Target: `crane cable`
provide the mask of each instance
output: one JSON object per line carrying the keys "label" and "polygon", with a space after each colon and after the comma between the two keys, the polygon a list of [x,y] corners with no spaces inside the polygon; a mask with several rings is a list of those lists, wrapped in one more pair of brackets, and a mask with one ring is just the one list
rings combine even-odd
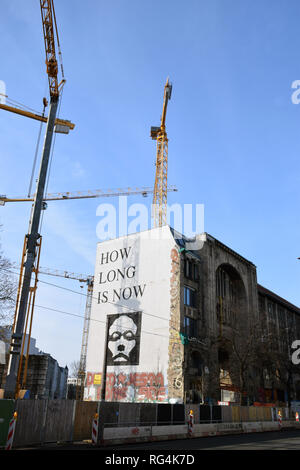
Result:
{"label": "crane cable", "polygon": [[51,0],[52,11],[53,15],[55,28],[56,32],[56,38],[57,42],[59,59],[61,70],[62,76],[63,81],[64,79],[64,74],[62,56],[61,49],[59,39],[58,29],[57,26],[56,17],[53,0]]}
{"label": "crane cable", "polygon": [[[39,148],[40,144],[41,132],[43,124],[43,122],[41,121],[39,129],[38,137],[36,146],[33,164],[32,169],[29,186],[28,191],[28,198],[30,198],[31,194],[33,179],[35,171],[38,153]],[[43,110],[42,114],[43,118],[45,114],[45,109],[48,103],[47,102],[45,98],[43,100]]]}
{"label": "crane cable", "polygon": [[[53,0],[49,0],[51,1],[52,16],[53,14],[54,23],[56,34],[56,38],[58,50],[59,59],[63,83],[65,82],[62,57],[58,31],[55,11],[54,4]],[[54,131],[53,141],[50,158],[48,171],[47,174],[47,179],[45,187],[44,193],[45,195],[48,191],[49,179],[50,176],[54,150],[56,138],[56,134]],[[61,91],[59,95],[59,101],[58,108],[57,117],[59,117],[64,87],[62,85],[61,90]],[[43,211],[41,216],[40,223],[39,232],[41,232],[41,230],[43,222],[44,211]]]}
{"label": "crane cable", "polygon": [[22,110],[27,110],[31,112],[40,116],[41,115],[39,111],[35,110],[32,108],[19,102],[15,100],[14,100],[7,95],[5,95],[1,93],[2,96],[4,96],[9,105],[16,107]]}

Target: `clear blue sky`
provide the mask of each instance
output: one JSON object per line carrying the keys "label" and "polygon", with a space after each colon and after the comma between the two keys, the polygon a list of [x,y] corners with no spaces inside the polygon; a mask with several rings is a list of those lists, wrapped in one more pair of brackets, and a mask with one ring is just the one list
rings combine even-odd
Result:
{"label": "clear blue sky", "polygon": [[[79,1],[55,0],[66,80],[60,116],[73,121],[77,127],[67,136],[57,135],[48,192],[131,186],[154,186],[155,143],[149,137],[150,126],[159,124],[164,83],[168,75],[173,83],[173,94],[168,108],[167,129],[169,140],[169,183],[178,186],[179,193],[169,195],[169,203],[203,203],[205,207],[205,230],[255,264],[259,282],[296,305],[300,305],[299,273],[300,267],[299,223],[300,153],[300,105],[291,104],[292,82],[300,78],[300,38],[299,31],[300,3],[296,0],[194,0],[154,0],[150,2],[143,0]],[[0,46],[1,62],[0,79],[5,81],[8,96],[40,111],[43,97],[48,93],[39,4],[38,0],[1,0]],[[50,202],[42,225],[43,243],[41,266],[93,274],[96,246],[96,209],[101,200]],[[0,192],[9,195],[26,195],[28,187],[39,127],[39,123],[0,110],[1,167]],[[63,366],[79,358],[83,321],[79,319],[37,308],[35,315],[33,334],[40,348],[52,354]],[[4,251],[13,260],[19,260],[24,236],[28,228],[30,205],[11,204],[0,209],[0,221],[3,225],[1,240]],[[85,297],[40,283],[36,304],[83,315]],[[76,282],[40,276],[43,280],[85,293]],[[145,202],[134,196],[129,202]]]}

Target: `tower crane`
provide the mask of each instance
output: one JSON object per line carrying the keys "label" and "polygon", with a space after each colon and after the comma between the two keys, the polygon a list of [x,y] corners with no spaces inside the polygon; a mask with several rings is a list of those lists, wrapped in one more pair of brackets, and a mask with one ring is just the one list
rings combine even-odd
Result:
{"label": "tower crane", "polygon": [[[61,89],[65,82],[57,27],[53,0],[40,0],[40,5],[46,60],[46,71],[48,76],[50,100],[49,112],[39,174],[30,218],[28,234],[25,236],[22,255],[16,307],[13,325],[10,349],[10,354],[5,389],[5,398],[17,398],[20,391],[19,387],[22,368],[22,357],[25,343],[24,328],[26,332],[27,322],[31,325],[32,321],[33,308],[37,285],[37,278],[41,244],[41,238],[39,231],[41,212],[44,207],[44,194],[51,148],[59,100]],[[58,47],[62,77],[59,82],[58,62],[56,56],[56,44]],[[35,277],[32,284],[32,277],[33,273]]]}
{"label": "tower crane", "polygon": [[88,338],[91,314],[92,297],[94,280],[94,276],[90,275],[86,275],[67,272],[69,271],[55,270],[47,268],[39,267],[39,273],[44,274],[55,276],[62,277],[69,279],[77,280],[82,283],[87,283],[87,292],[83,328],[81,349],[79,365],[77,376],[76,400],[83,400],[85,378],[86,372],[86,362],[87,352]]}
{"label": "tower crane", "polygon": [[163,109],[161,119],[160,127],[151,127],[150,135],[153,140],[156,140],[157,144],[156,151],[156,170],[153,200],[153,206],[154,212],[153,217],[154,227],[160,227],[167,223],[167,181],[168,159],[168,140],[166,130],[166,117],[168,102],[171,98],[172,89],[172,85],[167,78],[164,90]]}

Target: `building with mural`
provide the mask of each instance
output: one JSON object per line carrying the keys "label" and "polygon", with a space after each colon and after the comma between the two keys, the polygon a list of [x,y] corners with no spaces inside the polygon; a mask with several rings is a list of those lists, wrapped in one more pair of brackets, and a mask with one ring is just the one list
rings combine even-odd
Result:
{"label": "building with mural", "polygon": [[[176,319],[172,312],[176,307],[171,291],[173,277],[179,276],[178,250],[170,229],[166,226],[162,230],[156,229],[100,243],[98,245],[94,278],[94,286],[89,333],[87,359],[87,373],[85,395],[86,399],[99,399],[103,372],[106,362],[106,399],[113,401],[147,401],[168,402],[172,397],[170,386],[171,375],[175,373],[175,362],[182,362],[183,346],[179,338],[180,317]],[[174,351],[173,360],[169,360],[170,351],[175,341],[179,352]],[[178,382],[182,388],[181,370],[178,369]],[[181,312],[178,303],[176,312]],[[174,396],[181,396],[181,391]]]}
{"label": "building with mural", "polygon": [[207,233],[200,234],[195,240],[188,240],[168,226],[154,229],[99,243],[97,249],[86,367],[85,400],[98,400],[105,396],[106,401],[174,403],[190,402],[201,403],[222,401],[229,402],[279,402],[299,399],[298,373],[291,361],[291,345],[297,334],[300,340],[300,309],[258,284],[255,265]]}

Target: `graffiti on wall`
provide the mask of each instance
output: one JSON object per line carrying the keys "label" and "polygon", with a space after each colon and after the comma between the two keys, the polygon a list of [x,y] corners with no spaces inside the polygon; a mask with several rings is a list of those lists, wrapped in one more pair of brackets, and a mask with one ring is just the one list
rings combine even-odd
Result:
{"label": "graffiti on wall", "polygon": [[183,400],[183,376],[182,365],[184,358],[184,348],[180,339],[179,330],[180,332],[180,257],[177,249],[173,248],[171,251],[171,268],[170,291],[170,327],[169,332],[170,336],[169,345],[168,381],[169,398]]}
{"label": "graffiti on wall", "polygon": [[[159,402],[159,403],[168,401],[168,392],[165,383],[164,377],[162,373],[156,373],[136,372],[132,373],[120,372],[118,373],[107,373],[106,382],[106,389],[105,400],[108,401],[135,402]],[[101,373],[97,373],[87,372],[86,381],[86,399],[91,400],[99,400],[101,391]]]}

